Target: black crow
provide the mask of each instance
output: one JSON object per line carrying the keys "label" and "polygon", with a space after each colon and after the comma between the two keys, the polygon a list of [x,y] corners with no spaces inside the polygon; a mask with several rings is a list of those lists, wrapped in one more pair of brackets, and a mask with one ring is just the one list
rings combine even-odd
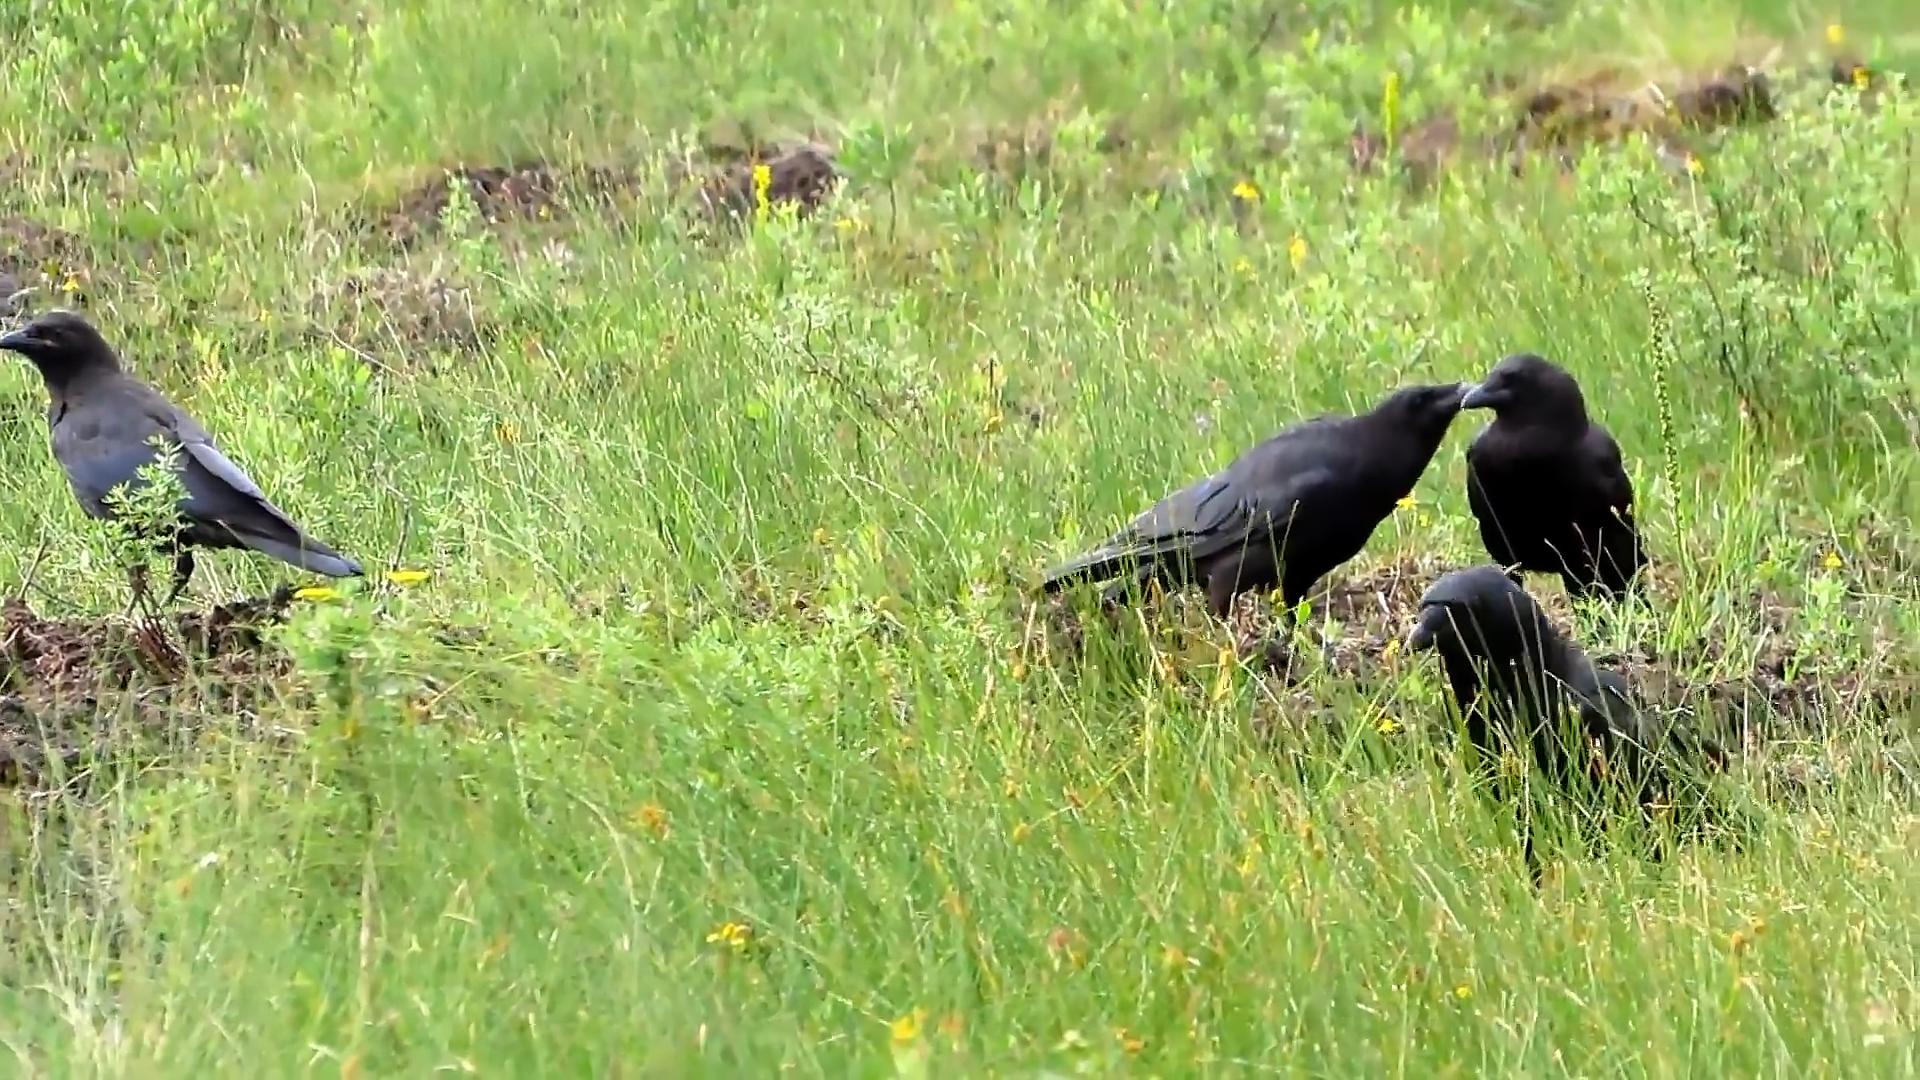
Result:
{"label": "black crow", "polygon": [[[88,321],[72,312],[54,310],[0,337],[0,348],[22,354],[36,366],[48,388],[52,448],[85,512],[99,520],[113,516],[106,496],[117,485],[139,483],[135,470],[157,459],[155,436],[179,449],[179,473],[184,489],[178,529],[170,536],[154,538],[176,558],[170,603],[185,587],[195,567],[191,548],[250,548],[304,569],[334,577],[360,576],[360,564],[305,535],[282,511],[269,502],[252,480],[218,449],[206,430],[162,394],[125,372],[114,350]],[[144,585],[142,572],[135,571],[136,600]]]}
{"label": "black crow", "polygon": [[1633,520],[1633,487],[1623,467],[1619,446],[1605,428],[1589,419],[1580,387],[1570,374],[1535,354],[1518,354],[1502,360],[1463,403],[1463,408],[1492,408],[1496,419],[1474,439],[1467,453],[1469,502],[1487,552],[1496,563],[1526,571],[1559,574],[1570,594],[1616,597],[1626,592],[1647,561]]}
{"label": "black crow", "polygon": [[[1725,749],[1678,724],[1663,724],[1636,707],[1623,677],[1597,667],[1578,645],[1564,638],[1532,597],[1498,567],[1487,565],[1443,574],[1423,595],[1418,619],[1406,638],[1409,650],[1436,650],[1464,720],[1477,771],[1494,778],[1495,794],[1511,796],[1503,777],[1502,759],[1527,757],[1541,776],[1579,807],[1590,826],[1616,806],[1635,804],[1648,813],[1674,806],[1683,779],[1697,776],[1696,765],[1725,766]],[[1528,866],[1539,876],[1530,829],[1522,824]]]}
{"label": "black crow", "polygon": [[1320,577],[1359,553],[1377,526],[1415,486],[1460,408],[1466,384],[1404,386],[1360,416],[1318,416],[1278,433],[1241,455],[1223,470],[1161,500],[1101,546],[1047,572],[1042,589],[1053,592],[1074,581],[1100,581],[1131,573],[1141,584],[1156,577],[1169,586],[1202,584],[1213,613],[1224,618],[1239,593],[1278,587],[1287,606],[1297,603]]}

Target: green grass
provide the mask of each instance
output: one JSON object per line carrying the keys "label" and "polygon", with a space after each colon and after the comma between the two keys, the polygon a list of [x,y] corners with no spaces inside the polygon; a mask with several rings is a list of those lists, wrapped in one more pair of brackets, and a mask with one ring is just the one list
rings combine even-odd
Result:
{"label": "green grass", "polygon": [[[664,1075],[1107,1074],[1906,1076],[1920,1069],[1920,827],[1911,762],[1920,619],[1912,533],[1920,496],[1912,98],[1858,99],[1783,75],[1775,124],[1687,135],[1701,172],[1675,175],[1644,139],[1522,174],[1464,159],[1429,186],[1348,168],[1353,126],[1403,135],[1445,110],[1475,139],[1508,121],[1516,88],[1613,69],[1621,87],[1752,59],[1783,71],[1826,60],[1829,22],[1866,61],[1899,69],[1920,53],[1910,4],[1541,3],[1511,17],[1456,3],[784,5],[207,0],[110,13],[82,0],[40,0],[0,15],[11,61],[0,72],[0,214],[72,234],[28,274],[54,302],[68,277],[134,367],[196,413],[286,510],[369,565],[430,568],[429,581],[301,605],[281,636],[290,668],[236,715],[202,671],[162,752],[102,761],[84,788],[19,791],[0,820],[0,1037],[20,1074]],[[1625,448],[1658,571],[1658,613],[1562,612],[1562,622],[1671,706],[1770,664],[1799,696],[1752,702],[1753,739],[1728,785],[1753,797],[1759,822],[1744,848],[1693,847],[1671,862],[1567,857],[1536,895],[1502,819],[1463,789],[1437,670],[1370,641],[1405,626],[1312,624],[1367,656],[1365,679],[1317,669],[1300,688],[1217,662],[1224,630],[1090,627],[1085,660],[1065,655],[1021,594],[1041,568],[1296,417],[1363,406],[1404,381],[1471,378],[1523,348],[1566,362]],[[0,578],[47,616],[114,619],[125,584],[47,454],[38,378],[0,365]],[[855,178],[821,214],[714,241],[687,235],[663,175],[679,145],[805,134],[831,144]],[[612,210],[490,227],[455,207],[444,230],[402,255],[364,223],[449,163],[634,163],[646,181]],[[1465,417],[1404,510],[1332,585],[1483,561],[1462,494]],[[482,344],[422,353],[395,331],[418,301],[345,325],[347,277],[397,267],[470,303]],[[265,558],[206,557],[194,603],[261,592],[287,575]],[[1017,175],[981,171],[975,146],[1046,132],[1049,153]],[[127,726],[135,706],[109,693],[86,714],[101,731]],[[1776,779],[1792,767],[1826,778],[1790,799]]]}

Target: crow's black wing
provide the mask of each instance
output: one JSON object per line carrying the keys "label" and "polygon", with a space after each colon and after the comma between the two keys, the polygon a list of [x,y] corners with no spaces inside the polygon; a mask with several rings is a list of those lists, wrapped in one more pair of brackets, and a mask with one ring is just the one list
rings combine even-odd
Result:
{"label": "crow's black wing", "polygon": [[1133,566],[1172,560],[1200,560],[1239,545],[1285,535],[1301,502],[1325,498],[1339,481],[1347,451],[1328,439],[1325,423],[1310,422],[1277,435],[1244,454],[1224,470],[1163,498],[1099,547],[1049,570],[1043,586],[1051,590],[1077,580],[1106,580]]}

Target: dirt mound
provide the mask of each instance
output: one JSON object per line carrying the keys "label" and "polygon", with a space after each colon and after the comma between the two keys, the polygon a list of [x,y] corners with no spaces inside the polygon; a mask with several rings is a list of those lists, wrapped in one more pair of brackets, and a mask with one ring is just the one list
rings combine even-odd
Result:
{"label": "dirt mound", "polygon": [[381,216],[381,229],[397,246],[409,247],[440,230],[442,217],[457,191],[464,193],[487,223],[497,225],[510,220],[550,220],[571,214],[586,206],[604,206],[639,187],[638,171],[622,166],[589,166],[569,169],[543,160],[500,166],[456,166],[410,191]]}
{"label": "dirt mound", "polygon": [[811,142],[768,155],[753,151],[738,159],[691,173],[696,209],[711,222],[739,222],[751,220],[764,199],[770,209],[791,206],[803,217],[813,212],[835,192],[843,178],[827,148]]}
{"label": "dirt mound", "polygon": [[349,348],[368,363],[382,370],[417,370],[423,365],[423,354],[433,351],[478,353],[495,340],[496,329],[476,308],[472,290],[437,272],[406,267],[379,267],[356,271],[319,289],[310,303],[308,315],[316,335]]}
{"label": "dirt mound", "polygon": [[1663,143],[1674,143],[1684,132],[1771,121],[1778,116],[1770,81],[1763,72],[1738,65],[1712,74],[1694,77],[1668,89],[1652,83],[1622,88],[1618,74],[1607,72],[1581,82],[1543,86],[1526,98],[1504,143],[1512,154],[1567,150],[1590,144],[1618,142],[1634,131],[1646,133]]}
{"label": "dirt mound", "polygon": [[93,282],[86,243],[76,235],[17,216],[0,219],[0,317],[11,317],[49,306],[77,306],[85,304]]}
{"label": "dirt mound", "polygon": [[1390,148],[1384,136],[1358,123],[1354,128],[1348,142],[1349,163],[1356,172],[1371,173],[1392,153],[1404,165],[1415,188],[1423,188],[1463,151],[1463,138],[1457,121],[1451,113],[1442,113],[1412,126],[1400,135],[1398,145]]}
{"label": "dirt mound", "polygon": [[1566,167],[1589,146],[1618,144],[1634,133],[1649,136],[1672,167],[1683,170],[1692,156],[1687,143],[1703,133],[1732,126],[1766,124],[1778,118],[1781,85],[1823,81],[1858,87],[1871,98],[1889,87],[1889,79],[1848,58],[1815,68],[1769,73],[1743,64],[1677,76],[1664,82],[1640,79],[1627,72],[1606,69],[1583,78],[1544,84],[1515,93],[1515,113],[1506,128],[1486,138],[1465,139],[1453,115],[1444,112],[1407,126],[1391,147],[1381,131],[1363,122],[1355,126],[1349,141],[1349,161],[1355,172],[1373,172],[1390,157],[1398,159],[1417,188],[1457,160],[1504,160],[1517,173],[1541,158]]}
{"label": "dirt mound", "polygon": [[36,784],[50,780],[49,765],[56,761],[69,768],[142,735],[159,736],[188,721],[195,710],[233,709],[263,692],[271,679],[285,671],[285,658],[266,644],[265,631],[285,618],[292,590],[284,589],[269,597],[239,601],[173,617],[166,622],[119,619],[65,620],[43,618],[17,597],[0,605],[0,783]]}
{"label": "dirt mound", "polygon": [[[1624,653],[1593,649],[1594,661],[1624,673],[1648,708],[1692,718],[1749,745],[1843,727],[1920,708],[1920,674],[1888,659],[1824,666],[1793,654],[1793,610],[1782,598],[1757,594],[1749,600],[1756,627],[1732,630],[1729,640],[1702,640],[1689,649]],[[1313,687],[1299,684],[1314,671],[1367,688],[1385,686],[1408,661],[1398,644],[1415,618],[1421,593],[1452,565],[1424,557],[1331,574],[1308,599],[1312,612],[1301,629],[1309,641],[1319,640],[1320,657],[1290,655],[1284,645],[1284,615],[1265,597],[1243,594],[1227,622],[1241,659],[1278,681],[1282,698],[1317,711]],[[1212,664],[1223,639],[1195,589],[1150,597],[1147,621],[1155,627],[1157,648],[1178,663]],[[1070,662],[1084,651],[1088,616],[1063,595],[1045,601],[1034,611],[1022,649],[1029,663]],[[1559,627],[1578,636],[1576,617],[1565,594],[1536,577],[1528,587]],[[1656,576],[1655,595],[1680,586]],[[1114,620],[1136,617],[1118,610],[1107,613]]]}
{"label": "dirt mound", "polygon": [[[643,192],[648,171],[634,165],[568,167],[537,160],[518,164],[483,166],[463,165],[448,169],[403,195],[394,205],[376,214],[373,229],[404,251],[441,232],[443,216],[458,192],[467,197],[487,225],[558,220],[591,209],[603,212]],[[815,142],[780,149],[709,147],[692,160],[666,170],[667,189],[678,192],[691,191],[691,211],[696,221],[711,225],[750,222],[763,201],[771,209],[793,207],[802,217],[813,212],[831,196],[843,178],[828,149]]]}
{"label": "dirt mound", "polygon": [[1023,125],[999,127],[989,130],[977,143],[974,150],[974,165],[982,173],[1017,181],[1028,176],[1046,171],[1051,167],[1054,145],[1054,135],[1051,125],[1041,120]]}

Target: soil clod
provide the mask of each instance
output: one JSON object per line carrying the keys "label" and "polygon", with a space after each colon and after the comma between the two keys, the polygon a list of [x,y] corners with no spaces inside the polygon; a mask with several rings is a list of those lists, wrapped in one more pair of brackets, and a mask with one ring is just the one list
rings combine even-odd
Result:
{"label": "soil clod", "polygon": [[697,181],[696,205],[711,220],[750,220],[764,198],[770,209],[791,205],[802,217],[813,212],[833,194],[843,178],[826,147],[809,143],[766,157],[751,155],[708,172]]}
{"label": "soil clod", "polygon": [[52,779],[50,766],[57,762],[69,770],[113,746],[125,746],[128,735],[160,737],[214,711],[229,713],[266,690],[271,679],[285,671],[284,657],[265,640],[266,630],[284,619],[292,591],[285,588],[270,597],[232,602],[163,619],[48,619],[15,597],[0,605],[0,784],[38,784]]}
{"label": "soil clod", "polygon": [[351,350],[368,363],[385,370],[410,370],[420,367],[423,356],[433,352],[479,353],[495,338],[495,328],[477,309],[472,290],[437,272],[406,267],[377,267],[354,272],[315,293],[308,315],[316,332]]}
{"label": "soil clod", "polygon": [[458,191],[466,195],[484,221],[493,226],[512,220],[547,221],[576,212],[583,206],[603,206],[640,185],[637,171],[623,166],[593,166],[566,168],[543,160],[505,165],[476,166],[464,165],[452,168],[403,196],[382,218],[383,230],[398,247],[407,248],[440,231],[443,216]]}
{"label": "soil clod", "polygon": [[17,216],[0,219],[0,317],[23,316],[43,307],[85,305],[93,283],[86,243],[76,235]]}

